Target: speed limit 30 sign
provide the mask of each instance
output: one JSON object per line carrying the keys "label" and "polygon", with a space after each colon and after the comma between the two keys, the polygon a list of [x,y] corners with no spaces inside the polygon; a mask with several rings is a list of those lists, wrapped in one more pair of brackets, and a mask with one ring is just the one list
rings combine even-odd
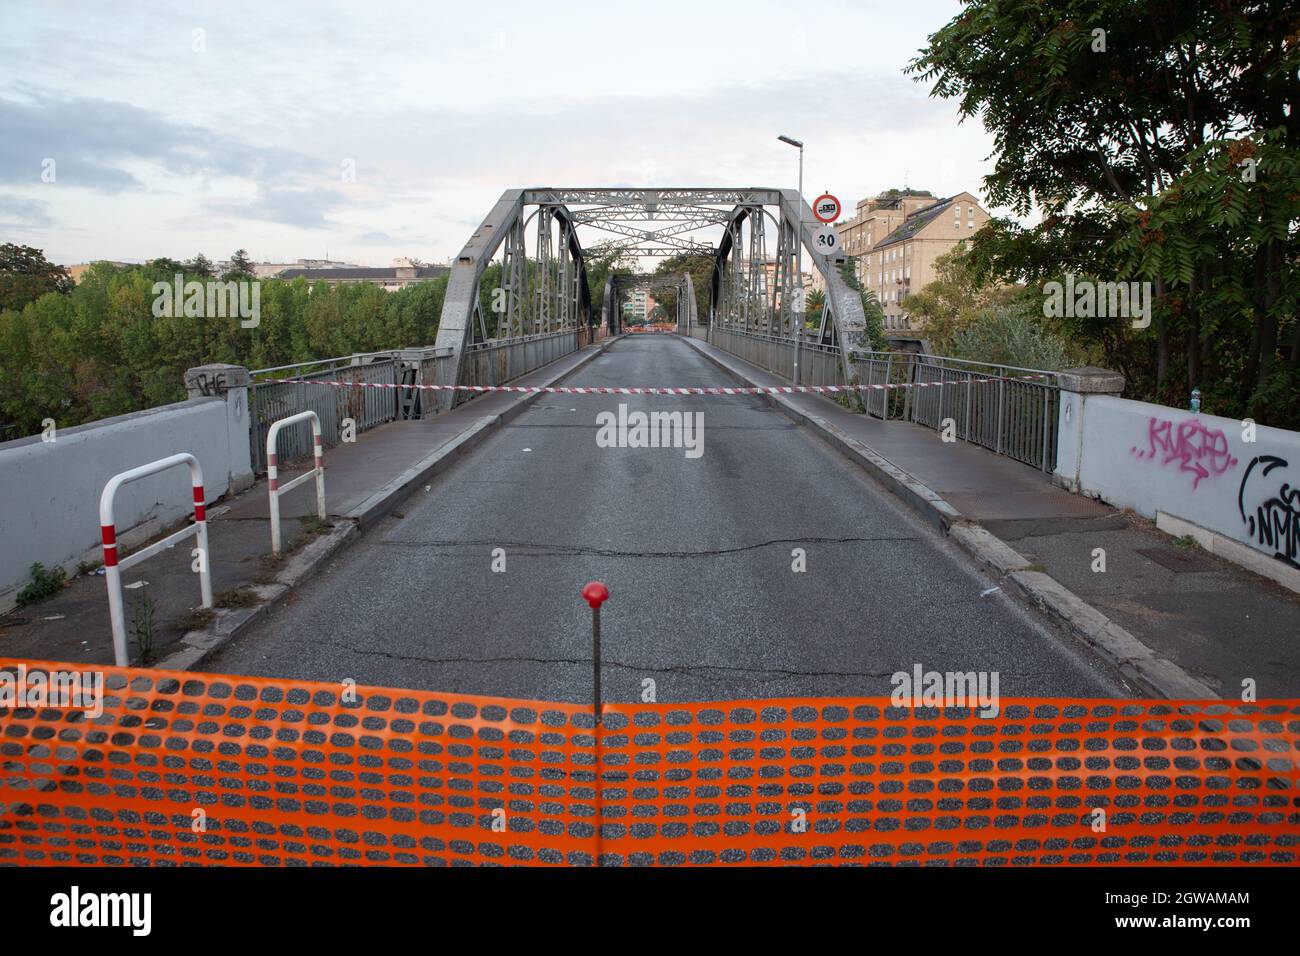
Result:
{"label": "speed limit 30 sign", "polygon": [[816,250],[826,255],[833,255],[838,252],[839,248],[838,236],[836,230],[831,226],[827,225],[820,228],[816,233],[814,238]]}
{"label": "speed limit 30 sign", "polygon": [[820,222],[828,224],[834,222],[839,218],[841,211],[840,201],[834,196],[828,193],[824,193],[815,200],[813,206],[813,214]]}

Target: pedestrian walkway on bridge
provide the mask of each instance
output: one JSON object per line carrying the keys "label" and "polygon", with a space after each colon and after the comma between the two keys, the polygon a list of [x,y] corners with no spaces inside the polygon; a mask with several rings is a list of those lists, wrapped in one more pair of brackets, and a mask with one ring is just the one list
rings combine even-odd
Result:
{"label": "pedestrian walkway on bridge", "polygon": [[[211,567],[222,629],[244,627],[261,610],[259,597],[274,597],[304,578],[355,533],[370,528],[496,426],[524,410],[537,396],[499,392],[481,395],[445,413],[420,419],[395,421],[358,434],[357,441],[334,446],[325,453],[327,524],[316,521],[313,487],[309,482],[286,493],[280,501],[289,556],[285,562],[269,561],[271,536],[266,478],[249,489],[208,508]],[[104,577],[93,572],[76,577],[61,593],[46,601],[0,615],[0,655],[85,663],[107,663],[113,660]],[[200,655],[185,652],[168,662],[191,626],[198,629],[203,618],[190,613],[198,593],[186,552],[172,547],[132,568],[124,577],[130,626],[131,612],[145,596],[154,603],[152,662],[159,666],[195,666]],[[582,348],[516,380],[516,386],[555,384],[591,360],[608,344],[604,342]],[[281,466],[280,481],[284,485],[309,467],[310,460]],[[133,638],[133,660],[139,662],[139,648]]]}
{"label": "pedestrian walkway on bridge", "polygon": [[[1182,547],[1141,520],[1057,487],[1040,471],[964,442],[944,443],[933,431],[905,422],[876,420],[816,394],[792,394],[770,400],[807,429],[841,447],[898,496],[933,527],[962,540],[983,529],[1019,552],[1028,573],[1046,576],[1076,596],[1082,617],[1106,615],[1158,655],[1224,697],[1237,697],[1242,679],[1256,680],[1262,697],[1300,693],[1300,668],[1292,645],[1300,629],[1300,601],[1295,594],[1212,556]],[[310,485],[287,494],[282,505],[299,550],[281,565],[270,564],[266,490],[264,483],[209,510],[214,588],[223,598],[216,635],[248,629],[271,603],[297,601],[297,583],[345,554],[351,539],[386,517],[417,506],[434,476],[488,436],[494,425],[524,411],[538,396],[496,391],[441,415],[380,426],[326,452],[326,495],[331,527],[314,523]],[[79,577],[59,596],[0,618],[0,654],[6,656],[103,663],[112,659],[103,581],[93,574]],[[583,385],[692,385],[682,360],[693,349],[733,382],[765,386],[784,386],[785,381],[705,342],[674,336],[636,337],[642,349],[659,349],[658,358],[639,366],[595,361],[609,341],[567,356],[511,383],[522,386],[555,384],[585,366]],[[194,603],[196,591],[188,562],[172,549],[135,567],[125,582],[148,581],[144,589],[128,592],[128,603],[146,593],[154,602],[155,663],[200,667],[218,641],[187,647],[179,622]],[[890,588],[891,567],[884,563],[858,582],[861,588]],[[715,410],[710,395],[675,398],[675,406]],[[1107,574],[1092,571],[1094,548],[1107,552]],[[592,506],[603,514],[617,502],[595,501]],[[636,380],[624,380],[630,368],[639,371]]]}
{"label": "pedestrian walkway on bridge", "polygon": [[[1300,595],[1154,529],[1152,523],[1057,486],[1046,473],[964,441],[943,442],[935,431],[904,421],[885,421],[853,411],[818,394],[783,395],[779,402],[805,420],[818,419],[837,435],[861,444],[923,487],[910,489],[898,481],[887,482],[923,513],[947,527],[971,521],[1012,546],[1034,569],[1047,575],[1223,697],[1240,697],[1243,679],[1254,680],[1262,697],[1300,694],[1300,662],[1295,648],[1300,636]],[[708,343],[692,338],[691,345],[745,384],[787,386],[783,379]],[[1106,573],[1093,571],[1096,548],[1105,549]],[[930,491],[941,501],[925,500]]]}

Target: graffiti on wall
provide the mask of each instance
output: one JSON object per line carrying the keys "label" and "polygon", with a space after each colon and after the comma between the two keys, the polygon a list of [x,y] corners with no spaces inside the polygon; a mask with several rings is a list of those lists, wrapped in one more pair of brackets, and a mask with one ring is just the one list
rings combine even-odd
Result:
{"label": "graffiti on wall", "polygon": [[1209,428],[1198,418],[1189,418],[1175,425],[1170,420],[1151,417],[1148,424],[1147,450],[1132,446],[1131,453],[1139,458],[1157,460],[1162,466],[1177,463],[1179,471],[1191,474],[1193,491],[1199,486],[1200,481],[1213,475],[1221,475],[1239,462],[1230,454],[1227,436],[1221,429]]}
{"label": "graffiti on wall", "polygon": [[193,377],[191,387],[195,389],[203,396],[224,396],[228,390],[227,385],[227,377],[225,372],[219,372],[209,378],[208,372],[201,372]]}
{"label": "graffiti on wall", "polygon": [[1246,468],[1238,492],[1239,512],[1252,542],[1273,551],[1273,556],[1293,567],[1300,568],[1300,488],[1283,479],[1286,473],[1274,477],[1274,471],[1290,468],[1287,460],[1275,455],[1262,455],[1254,458]]}

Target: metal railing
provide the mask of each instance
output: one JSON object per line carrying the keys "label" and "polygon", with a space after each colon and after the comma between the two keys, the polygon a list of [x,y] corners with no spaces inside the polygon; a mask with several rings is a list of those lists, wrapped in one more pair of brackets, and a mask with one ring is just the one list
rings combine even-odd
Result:
{"label": "metal railing", "polygon": [[[450,348],[426,347],[428,348],[402,350],[395,353],[401,364],[399,374],[403,386],[434,385],[455,385],[454,350]],[[436,414],[439,409],[439,401],[435,394],[413,387],[397,389],[399,417],[403,419],[417,419],[429,414]]]}
{"label": "metal railing", "polygon": [[[877,352],[865,353],[857,352],[854,363],[860,384],[871,385],[900,385],[910,381],[911,371],[911,355],[907,353]],[[877,389],[862,392],[861,397],[867,414],[885,420],[904,418],[907,398],[907,389],[882,390]]]}
{"label": "metal railing", "polygon": [[[251,459],[258,475],[267,471],[266,438],[270,428],[279,419],[309,411],[317,413],[326,448],[340,443],[345,421],[351,420],[354,435],[397,419],[413,419],[436,413],[440,407],[437,397],[414,386],[425,385],[501,385],[589,344],[597,335],[587,328],[572,328],[557,332],[493,340],[466,347],[462,382],[455,381],[455,349],[430,347],[359,354],[252,371],[249,394]],[[313,454],[311,432],[300,425],[288,428],[281,440],[280,460],[289,461]],[[309,383],[324,380],[398,386],[393,388],[322,388]],[[286,383],[275,379],[296,379]]]}
{"label": "metal railing", "polygon": [[[1054,372],[907,352],[854,352],[852,359],[858,384],[900,386],[860,392],[866,413],[880,419],[906,421],[943,431],[950,420],[956,437],[1050,473],[1056,467],[1059,382]],[[715,326],[709,329],[710,343],[788,380],[793,374],[794,341],[777,336]],[[801,351],[801,378],[805,385],[845,385],[838,347],[804,342]]]}
{"label": "metal railing", "polygon": [[[327,517],[325,494],[322,434],[318,417],[315,412],[308,410],[273,423],[268,433],[266,441],[268,499],[273,555],[280,555],[282,541],[279,497],[308,480],[315,480],[317,503],[317,516],[323,522]],[[307,422],[311,425],[314,448],[314,468],[280,486],[278,478],[277,438],[280,430],[299,422]]]}
{"label": "metal railing", "polygon": [[[784,378],[789,379],[793,376],[794,340],[765,333],[758,333],[712,326],[710,333],[711,344]],[[839,347],[825,346],[805,340],[800,348],[801,382],[805,385],[845,385]]]}
{"label": "metal railing", "polygon": [[949,421],[956,437],[1051,473],[1056,465],[1059,382],[1055,372],[969,361],[942,356],[896,352],[856,352],[853,359],[861,384],[921,385],[925,386],[865,392],[866,412],[878,418],[904,420],[942,431]]}
{"label": "metal railing", "polygon": [[[577,350],[581,346],[579,330],[577,328],[505,339],[495,339],[467,346],[463,352],[462,385],[501,385]],[[581,338],[586,338],[587,333],[581,333]]]}
{"label": "metal railing", "polygon": [[[331,359],[253,371],[249,395],[251,460],[258,475],[267,472],[266,440],[269,430],[276,421],[306,411],[313,411],[318,416],[325,446],[335,446],[341,439],[345,421],[350,420],[356,434],[399,418],[399,390],[395,388],[324,388],[307,384],[315,380],[328,380],[375,384],[410,384],[401,380],[405,364],[392,351]],[[312,433],[304,422],[288,429],[280,439],[280,460],[289,461],[313,454]],[[265,379],[302,379],[294,382],[272,382]]]}
{"label": "metal railing", "polygon": [[[213,595],[208,531],[206,523],[206,495],[201,465],[195,456],[189,453],[178,453],[114,475],[103,488],[100,501],[100,518],[105,577],[109,603],[110,621],[115,662],[120,667],[130,666],[121,578],[122,571],[174,546],[186,537],[195,536],[197,543],[197,568],[200,584],[201,608],[213,607]],[[117,491],[124,485],[181,465],[186,466],[190,472],[193,503],[194,523],[181,529],[126,557],[118,557],[114,505]]]}

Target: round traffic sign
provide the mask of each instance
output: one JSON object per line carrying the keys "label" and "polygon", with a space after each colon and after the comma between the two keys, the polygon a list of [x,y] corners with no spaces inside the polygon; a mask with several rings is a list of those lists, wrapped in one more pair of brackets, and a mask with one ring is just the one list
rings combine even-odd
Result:
{"label": "round traffic sign", "polygon": [[815,242],[817,250],[822,253],[828,255],[833,255],[839,250],[838,236],[836,230],[830,226],[824,226],[819,229],[815,235]]}
{"label": "round traffic sign", "polygon": [[814,201],[813,210],[815,217],[822,223],[833,223],[839,218],[841,211],[840,201],[833,195],[827,193],[821,195]]}

